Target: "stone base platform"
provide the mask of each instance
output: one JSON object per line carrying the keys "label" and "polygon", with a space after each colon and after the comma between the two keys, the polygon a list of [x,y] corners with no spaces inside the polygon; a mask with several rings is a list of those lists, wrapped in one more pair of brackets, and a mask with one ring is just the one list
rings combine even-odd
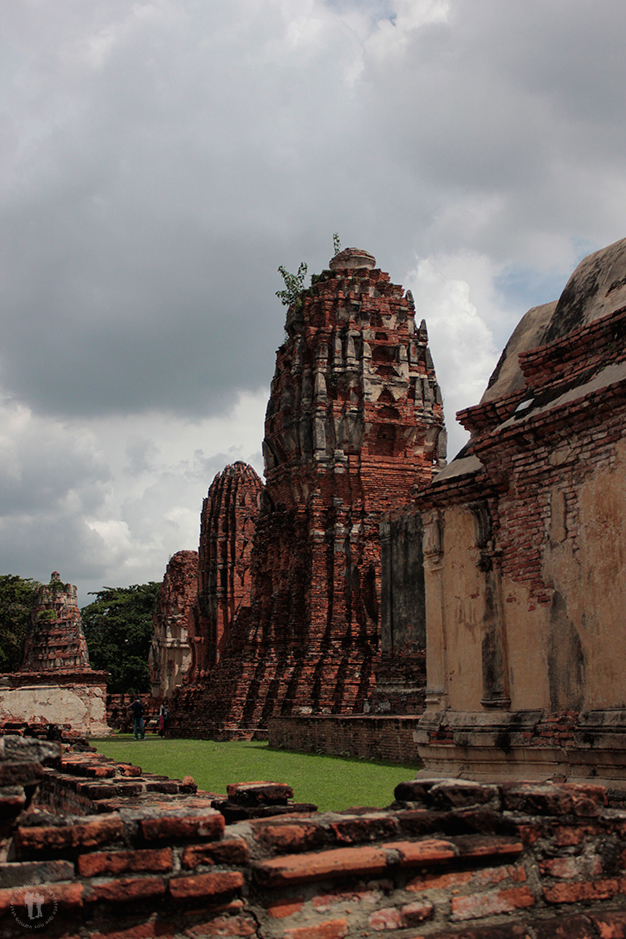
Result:
{"label": "stone base platform", "polygon": [[25,672],[0,675],[0,724],[9,721],[43,724],[69,725],[72,730],[84,736],[106,736],[112,733],[106,722],[106,671],[68,670],[54,670],[54,680],[50,672]]}
{"label": "stone base platform", "polygon": [[600,709],[579,713],[571,712],[548,714],[541,710],[506,712],[480,712],[426,711],[419,720],[416,730],[416,743],[427,773],[494,783],[519,780],[551,780],[598,783],[612,790],[626,791],[626,709]]}

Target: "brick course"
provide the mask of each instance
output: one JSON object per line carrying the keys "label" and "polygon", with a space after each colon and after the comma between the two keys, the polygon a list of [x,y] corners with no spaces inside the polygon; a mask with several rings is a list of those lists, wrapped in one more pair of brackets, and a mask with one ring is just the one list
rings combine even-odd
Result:
{"label": "brick course", "polygon": [[[622,840],[626,827],[626,811],[608,808],[603,787],[529,783],[515,786],[461,785],[458,780],[417,780],[397,785],[392,808],[260,819],[225,825],[207,793],[149,794],[127,798],[117,813],[55,817],[35,803],[19,820],[11,838],[24,860],[0,865],[0,931],[9,939],[24,935],[11,910],[23,906],[28,884],[41,884],[45,897],[53,896],[58,906],[49,935],[90,939],[151,939],[158,937],[251,936],[266,939],[282,937],[379,936],[391,933],[427,939],[612,939],[626,936],[626,870]],[[71,754],[74,776],[58,771],[59,750],[48,744],[48,756],[39,742],[23,740],[19,754],[24,780],[32,779],[27,757],[30,746],[46,773],[48,787],[59,786],[56,802],[60,804],[69,779],[78,779],[81,760],[115,770],[111,780],[123,779],[117,764],[93,754]],[[146,833],[160,837],[166,830],[172,837],[166,846],[146,846]],[[211,840],[197,843],[199,825]],[[51,849],[55,860],[37,860]],[[232,797],[246,788],[234,785]]]}

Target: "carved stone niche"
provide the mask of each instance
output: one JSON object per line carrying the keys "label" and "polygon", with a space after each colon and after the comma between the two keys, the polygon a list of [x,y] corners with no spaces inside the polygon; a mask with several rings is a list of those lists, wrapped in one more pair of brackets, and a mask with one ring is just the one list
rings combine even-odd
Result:
{"label": "carved stone niche", "polygon": [[510,695],[508,686],[506,637],[503,620],[503,605],[501,599],[501,583],[499,565],[494,563],[495,557],[491,514],[486,500],[467,503],[474,522],[475,539],[478,550],[477,566],[483,575],[483,604],[482,663],[483,693],[481,699],[482,706],[487,709],[508,709],[510,705]]}
{"label": "carved stone niche", "polygon": [[443,553],[443,527],[441,514],[437,509],[423,514],[423,551],[424,561],[427,566],[432,567],[441,561]]}

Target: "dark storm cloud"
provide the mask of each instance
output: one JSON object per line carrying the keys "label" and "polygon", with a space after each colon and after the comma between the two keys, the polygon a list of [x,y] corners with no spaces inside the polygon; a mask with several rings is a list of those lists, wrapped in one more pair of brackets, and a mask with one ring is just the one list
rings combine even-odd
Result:
{"label": "dark storm cloud", "polygon": [[[606,168],[623,150],[621,122],[626,74],[617,37],[626,25],[626,8],[609,1],[602,16],[587,2],[513,5],[487,0],[474,3],[264,4],[61,3],[52,8],[12,5],[8,33],[15,75],[4,100],[6,127],[3,233],[6,290],[0,337],[3,385],[40,412],[88,416],[154,408],[204,416],[222,410],[239,389],[257,390],[267,380],[280,339],[283,313],[274,296],[279,262],[294,270],[303,256],[318,270],[328,262],[332,230],[375,251],[384,267],[406,270],[413,254],[473,248],[507,263],[542,231],[563,238],[606,223],[601,182],[572,200],[572,186],[582,189],[585,171]],[[369,26],[365,39],[349,17],[358,13]]]}
{"label": "dark storm cloud", "polygon": [[32,422],[22,410],[9,403],[0,403],[0,416],[2,427],[0,434],[0,518],[34,515],[49,510],[56,514],[73,501],[73,508],[88,513],[94,512],[102,505],[106,485],[112,479],[110,469],[88,435],[40,422]]}
{"label": "dark storm cloud", "polygon": [[626,234],[625,104],[626,60],[622,53],[626,8],[620,0],[528,0],[522,4],[493,0],[203,0],[56,0],[52,3],[5,0],[0,45],[0,391],[9,397],[0,401],[0,560],[6,570],[45,578],[53,568],[93,589],[105,583],[130,583],[161,576],[169,552],[196,545],[199,507],[214,473],[236,458],[256,459],[262,435],[262,412],[284,321],[277,267],[323,269],[332,253],[332,234],[373,252],[382,268],[414,290],[419,316],[426,317],[450,426],[455,408],[474,404],[516,320],[532,305],[554,299],[581,256]]}
{"label": "dark storm cloud", "polygon": [[422,251],[453,250],[460,240],[503,261],[527,249],[531,240],[549,234],[573,240],[582,233],[603,240],[602,230],[622,234],[610,209],[610,177],[617,169],[622,177],[625,127],[623,116],[626,103],[626,64],[621,41],[626,31],[626,7],[613,1],[599,7],[587,0],[504,4],[496,0],[479,0],[473,4],[451,3],[449,19],[414,31],[404,55],[373,60],[368,76],[379,125],[391,159],[396,159],[423,183],[431,186],[441,207],[472,196],[492,204],[489,221],[472,230],[470,225],[439,224],[421,233]]}
{"label": "dark storm cloud", "polygon": [[[352,129],[342,77],[343,61],[335,55],[341,37],[329,35],[318,49],[295,55],[285,34],[289,24],[275,11],[250,8],[247,22],[236,8],[156,5],[98,4],[92,18],[71,4],[60,4],[68,20],[68,36],[54,36],[59,45],[29,33],[31,58],[17,73],[7,109],[14,126],[15,151],[6,155],[10,180],[5,186],[6,297],[0,339],[3,384],[37,409],[60,414],[96,414],[154,407],[204,415],[220,409],[238,388],[255,389],[266,382],[284,315],[273,294],[281,285],[275,270],[306,239],[317,214],[320,187],[330,193],[341,175],[323,153],[331,139]],[[325,254],[330,254],[332,232],[325,224]],[[333,85],[341,90],[337,101],[331,102]]]}

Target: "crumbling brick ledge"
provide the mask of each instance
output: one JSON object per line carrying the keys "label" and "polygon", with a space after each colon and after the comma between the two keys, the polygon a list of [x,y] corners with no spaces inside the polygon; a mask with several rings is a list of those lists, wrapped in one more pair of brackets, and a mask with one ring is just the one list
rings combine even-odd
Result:
{"label": "crumbling brick ledge", "polygon": [[[77,939],[196,939],[218,936],[301,939],[390,936],[432,939],[619,939],[626,936],[626,812],[608,807],[604,788],[590,785],[511,783],[497,786],[457,780],[421,779],[398,784],[390,808],[363,808],[321,814],[289,806],[290,788],[284,784],[254,783],[229,786],[229,798],[196,791],[193,782],[158,779],[95,754],[63,753],[59,744],[17,737],[0,738],[0,787],[2,858],[0,865],[0,934],[8,939],[24,936],[28,886],[42,896],[43,936]],[[90,814],[52,815],[37,801],[39,781],[61,802],[70,778],[77,786],[101,782],[116,789],[115,800],[89,789]],[[228,824],[215,804],[221,800],[268,815]]]}

